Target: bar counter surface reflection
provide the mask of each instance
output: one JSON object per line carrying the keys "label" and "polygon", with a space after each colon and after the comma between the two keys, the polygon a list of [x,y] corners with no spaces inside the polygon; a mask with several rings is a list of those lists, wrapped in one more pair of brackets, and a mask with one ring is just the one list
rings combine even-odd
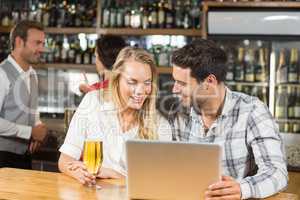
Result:
{"label": "bar counter surface reflection", "polygon": [[[94,199],[109,200],[127,200],[125,180],[108,180],[104,179],[100,180],[98,178],[97,183],[103,188],[99,190],[96,190],[82,185],[75,180],[60,173],[45,172],[29,170],[24,170],[8,168],[0,168],[0,199],[11,200],[37,200],[46,199],[57,200],[61,199],[66,200]],[[281,193],[266,199],[269,200],[298,200],[297,195],[289,193]]]}

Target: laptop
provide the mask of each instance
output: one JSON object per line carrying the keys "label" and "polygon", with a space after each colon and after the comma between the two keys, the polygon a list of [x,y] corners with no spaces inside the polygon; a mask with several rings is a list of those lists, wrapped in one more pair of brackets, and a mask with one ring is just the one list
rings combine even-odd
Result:
{"label": "laptop", "polygon": [[184,200],[200,200],[204,199],[204,193],[209,185],[216,182],[221,179],[221,159],[222,151],[220,146],[215,144],[208,144],[173,142],[134,140],[128,140],[126,143],[126,150],[128,174],[127,175],[127,194],[129,199],[161,199]]}

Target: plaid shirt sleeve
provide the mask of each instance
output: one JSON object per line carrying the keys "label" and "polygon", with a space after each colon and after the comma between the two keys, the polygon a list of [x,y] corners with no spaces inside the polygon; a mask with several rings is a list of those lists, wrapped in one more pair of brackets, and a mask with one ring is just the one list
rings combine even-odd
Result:
{"label": "plaid shirt sleeve", "polygon": [[281,137],[279,133],[278,127],[273,118],[266,105],[258,101],[248,119],[247,136],[247,144],[252,150],[255,162],[258,168],[257,173],[253,176],[249,176],[241,179],[240,184],[242,196],[242,199],[255,198],[264,198],[272,195],[282,190],[287,186],[288,176],[284,147]]}

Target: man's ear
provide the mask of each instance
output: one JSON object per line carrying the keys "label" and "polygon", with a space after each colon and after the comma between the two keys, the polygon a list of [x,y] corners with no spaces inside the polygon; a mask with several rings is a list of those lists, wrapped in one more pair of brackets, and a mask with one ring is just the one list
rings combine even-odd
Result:
{"label": "man's ear", "polygon": [[212,84],[216,84],[218,82],[216,76],[212,74],[210,74],[206,79],[207,83]]}
{"label": "man's ear", "polygon": [[24,45],[24,41],[21,37],[17,36],[15,39],[15,48],[14,46],[15,49],[21,47],[25,46]]}

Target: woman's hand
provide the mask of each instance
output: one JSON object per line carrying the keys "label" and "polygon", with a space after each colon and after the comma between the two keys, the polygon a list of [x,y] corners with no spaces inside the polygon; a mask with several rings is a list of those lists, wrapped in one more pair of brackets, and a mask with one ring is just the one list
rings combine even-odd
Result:
{"label": "woman's hand", "polygon": [[101,167],[97,176],[98,178],[109,179],[117,179],[124,178],[124,176],[112,169],[108,168]]}
{"label": "woman's hand", "polygon": [[72,161],[67,164],[68,171],[69,169],[73,174],[76,179],[81,183],[85,185],[97,184],[96,183],[96,177],[91,174],[88,172],[86,167],[82,161]]}

